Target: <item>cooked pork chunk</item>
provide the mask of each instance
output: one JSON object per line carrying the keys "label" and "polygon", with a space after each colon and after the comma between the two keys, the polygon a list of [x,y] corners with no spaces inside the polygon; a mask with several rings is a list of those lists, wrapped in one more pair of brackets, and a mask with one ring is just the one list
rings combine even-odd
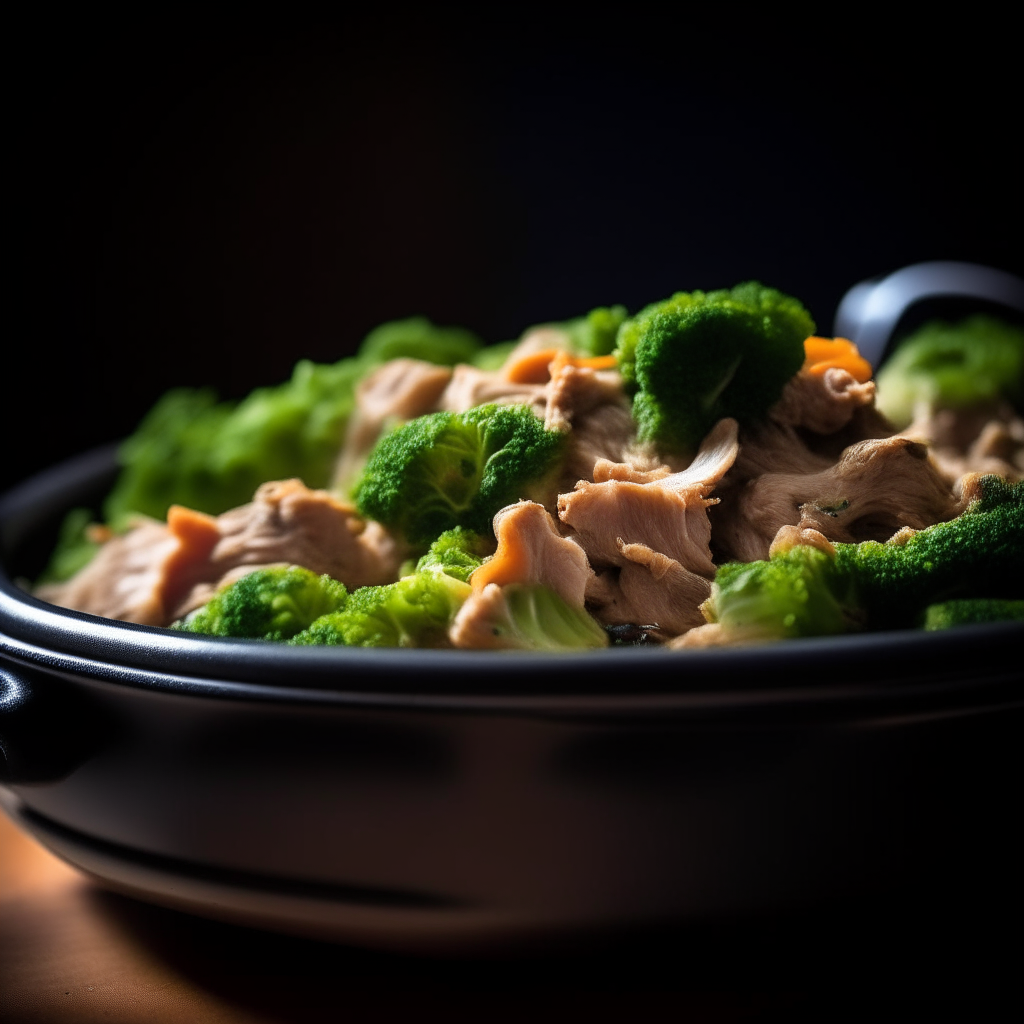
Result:
{"label": "cooked pork chunk", "polygon": [[541,383],[519,383],[510,381],[499,371],[485,371],[463,363],[455,368],[450,382],[440,397],[437,409],[459,413],[479,405],[495,403],[506,404],[526,404],[534,406],[539,415],[543,415],[545,385]]}
{"label": "cooked pork chunk", "polygon": [[1008,402],[1000,401],[989,405],[957,410],[948,409],[936,410],[924,407],[911,425],[899,433],[903,436],[927,443],[933,459],[950,484],[969,472],[992,473],[1016,480],[1024,478],[1024,420]]}
{"label": "cooked pork chunk", "polygon": [[488,650],[507,649],[512,645],[495,624],[509,621],[510,617],[502,587],[492,583],[471,595],[461,607],[449,630],[449,640],[455,648]]}
{"label": "cooked pork chunk", "polygon": [[873,406],[876,386],[872,381],[860,382],[847,370],[833,366],[821,374],[801,371],[787,383],[779,400],[769,411],[769,417],[778,423],[806,429],[820,434],[832,434],[846,426],[859,409]]}
{"label": "cooked pork chunk", "polygon": [[859,383],[853,375],[842,369],[832,368],[819,375],[803,370],[788,382],[781,397],[763,420],[743,427],[739,434],[740,450],[735,463],[718,492],[724,498],[734,488],[764,473],[817,473],[832,465],[849,445],[865,439],[886,437],[895,432],[874,410],[874,383]]}
{"label": "cooked pork chunk", "polygon": [[105,543],[86,568],[66,582],[41,586],[35,591],[39,597],[54,604],[104,617],[148,625],[163,625],[167,623],[161,593],[165,564],[179,546],[179,542],[164,524],[149,520],[141,521],[130,532]]}
{"label": "cooked pork chunk", "polygon": [[449,632],[449,639],[455,647],[497,649],[514,645],[505,631],[495,629],[495,625],[508,622],[510,614],[505,602],[504,587],[511,585],[541,585],[554,592],[571,607],[583,611],[588,582],[594,576],[584,552],[574,540],[561,536],[551,515],[539,504],[529,501],[521,501],[502,510],[494,517],[494,529],[499,543],[495,555],[474,572],[471,578],[473,593],[462,606]]}
{"label": "cooked pork chunk", "polygon": [[[816,527],[832,540],[885,539],[901,526],[920,521],[920,511],[948,505],[949,489],[928,465],[922,448],[914,451],[913,479],[920,481],[907,489],[894,473],[904,471],[895,464],[904,448],[885,445],[893,430],[874,409],[875,384],[859,381],[846,369],[833,367],[820,374],[803,370],[788,382],[782,395],[762,421],[741,428],[739,456],[716,492],[722,502],[709,510],[716,561],[763,559],[782,525]],[[828,528],[817,527],[821,518],[825,518]],[[854,494],[859,512],[853,508]]]}
{"label": "cooked pork chunk", "polygon": [[962,510],[962,503],[930,460],[925,446],[901,437],[863,441],[848,448],[836,464],[814,472],[766,472],[733,489],[711,515],[717,549],[737,561],[767,559],[772,542],[784,525],[815,529],[830,541],[851,542],[886,540],[903,527],[918,529],[952,518]]}
{"label": "cooked pork chunk", "polygon": [[360,382],[355,391],[356,406],[347,428],[344,444],[336,462],[332,486],[343,488],[352,483],[388,421],[413,419],[433,410],[452,377],[450,368],[415,359],[399,358],[383,364]]}
{"label": "cooked pork chunk", "polygon": [[229,582],[254,569],[276,564],[295,564],[340,580],[351,588],[394,581],[402,554],[381,525],[360,519],[352,508],[325,492],[310,490],[298,480],[266,483],[259,488],[252,503],[215,517],[176,507],[170,509],[167,526],[149,521],[106,543],[89,565],[69,582],[39,589],[44,600],[97,615],[152,625],[167,625],[205,603],[223,583]]}
{"label": "cooked pork chunk", "polygon": [[737,426],[735,420],[723,420],[711,431],[689,469],[674,474],[666,467],[644,472],[628,464],[596,463],[593,482],[580,481],[573,492],[559,496],[559,516],[582,547],[601,578],[591,584],[587,599],[595,616],[604,623],[656,624],[665,632],[672,635],[704,621],[697,606],[708,596],[715,570],[709,546],[711,531],[706,509],[717,500],[708,496],[733,463],[737,452]]}
{"label": "cooked pork chunk", "polygon": [[557,358],[550,365],[551,376],[544,393],[544,416],[546,429],[569,431],[569,447],[559,489],[568,489],[580,480],[592,481],[594,464],[601,460],[623,462],[635,440],[636,428],[630,410],[630,402],[622,388],[621,376],[614,370],[601,370],[575,365],[569,359]]}
{"label": "cooked pork chunk", "polygon": [[503,509],[494,516],[493,525],[498,544],[496,554],[473,573],[471,581],[475,590],[481,590],[488,584],[506,585],[511,583],[540,584],[552,590],[574,607],[583,608],[587,583],[592,572],[585,553],[575,540],[561,536],[555,521],[542,505],[524,500]]}

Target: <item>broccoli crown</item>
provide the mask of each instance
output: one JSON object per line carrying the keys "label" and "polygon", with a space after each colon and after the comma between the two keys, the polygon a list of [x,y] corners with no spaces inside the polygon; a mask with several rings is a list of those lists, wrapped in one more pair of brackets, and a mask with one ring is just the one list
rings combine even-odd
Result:
{"label": "broccoli crown", "polygon": [[478,336],[465,328],[436,326],[424,317],[419,316],[385,323],[372,330],[363,341],[359,349],[359,357],[374,364],[398,358],[414,358],[442,365],[454,365],[458,363],[472,363],[482,344]]}
{"label": "broccoli crown", "polygon": [[347,592],[343,584],[326,575],[319,576],[303,567],[258,569],[217,593],[212,600],[173,627],[190,632],[212,635],[274,640],[285,640],[304,630],[322,616],[340,609],[346,604]]}
{"label": "broccoli crown", "polygon": [[727,627],[749,630],[766,639],[776,639],[844,633],[852,625],[848,609],[836,595],[845,589],[832,556],[811,546],[800,545],[767,560],[748,563],[728,563],[717,570],[711,596],[703,607],[707,619]]}
{"label": "broccoli crown", "polygon": [[837,570],[855,583],[859,603],[867,613],[869,629],[916,625],[926,605],[956,598],[1018,598],[1024,586],[1024,482],[1012,483],[992,474],[981,479],[981,495],[958,518],[918,531],[903,543],[875,542],[836,545]]}
{"label": "broccoli crown", "polygon": [[762,416],[779,397],[786,382],[800,369],[804,360],[803,340],[814,333],[815,324],[798,300],[751,281],[728,290],[676,294],[669,300],[649,306],[620,327],[615,352],[626,388],[635,394],[633,410],[641,440],[652,441],[667,449],[683,452],[691,451],[720,418],[733,417],[743,424]]}
{"label": "broccoli crown", "polygon": [[448,645],[448,630],[452,620],[470,592],[469,586],[442,572],[419,572],[390,585],[360,588],[351,594],[343,610],[324,615],[290,640],[293,645],[337,645],[371,647],[440,647]]}
{"label": "broccoli crown", "polygon": [[415,568],[417,572],[441,572],[467,583],[473,571],[480,566],[486,556],[493,553],[494,545],[479,534],[461,527],[457,527],[441,534],[431,545],[427,553],[418,562]]}
{"label": "broccoli crown", "polygon": [[928,323],[902,342],[877,375],[877,406],[893,423],[902,428],[911,422],[916,405],[923,403],[934,408],[962,408],[986,403],[1003,397],[1020,406],[1024,397],[1024,330],[980,313],[955,325],[941,322]]}
{"label": "broccoli crown", "polygon": [[621,305],[609,307],[597,307],[584,316],[565,322],[562,326],[570,336],[575,351],[583,355],[593,357],[609,355],[614,350],[619,329],[628,316],[626,308]]}
{"label": "broccoli crown", "polygon": [[729,627],[752,627],[767,638],[821,635],[863,628],[880,629],[907,628],[921,625],[928,606],[948,601],[983,599],[1013,604],[1021,596],[1024,578],[1024,482],[1012,484],[994,475],[981,479],[981,495],[959,518],[919,531],[903,542],[836,544],[834,556],[802,544],[768,560],[749,563],[731,563],[718,568],[711,597],[704,607],[706,618]]}
{"label": "broccoli crown", "polygon": [[573,607],[553,591],[541,585],[509,584],[502,588],[507,614],[492,624],[494,634],[506,648],[555,652],[608,647],[608,634],[584,609]]}
{"label": "broccoli crown", "polygon": [[528,406],[483,405],[462,413],[438,412],[413,420],[382,438],[371,453],[354,493],[359,512],[401,533],[413,544],[427,544],[445,531],[460,525],[488,537],[493,537],[491,521],[497,511],[542,489],[558,466],[567,439],[563,433],[547,430]]}
{"label": "broccoli crown", "polygon": [[925,610],[924,629],[930,631],[952,628],[957,626],[1004,621],[1024,621],[1024,600],[976,599],[961,599],[931,605]]}

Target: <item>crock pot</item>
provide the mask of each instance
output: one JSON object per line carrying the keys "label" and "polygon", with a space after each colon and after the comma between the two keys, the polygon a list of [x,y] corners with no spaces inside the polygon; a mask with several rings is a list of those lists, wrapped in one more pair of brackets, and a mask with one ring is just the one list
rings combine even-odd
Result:
{"label": "crock pot", "polygon": [[638,647],[556,656],[526,653],[304,648],[194,636],[102,619],[41,603],[18,583],[38,570],[66,509],[99,501],[116,474],[115,450],[107,447],[73,459],[24,483],[0,501],[0,663],[3,771],[0,799],[9,814],[53,851],[109,888],[197,914],[371,946],[437,951],[822,906],[886,892],[896,899],[932,891],[967,900],[1015,885],[1024,850],[1016,825],[1024,734],[1021,624],[1004,623],[931,633],[898,631],[718,650],[670,651]]}

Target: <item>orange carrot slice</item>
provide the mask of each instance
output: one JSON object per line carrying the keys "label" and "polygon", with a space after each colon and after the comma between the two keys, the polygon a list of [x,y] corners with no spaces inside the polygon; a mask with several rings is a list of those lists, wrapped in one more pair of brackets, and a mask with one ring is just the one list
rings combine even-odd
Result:
{"label": "orange carrot slice", "polygon": [[803,369],[814,375],[822,375],[829,369],[834,367],[846,370],[859,382],[864,383],[872,378],[872,366],[860,354],[854,343],[844,338],[829,339],[812,335],[804,341],[805,357]]}
{"label": "orange carrot slice", "polygon": [[168,511],[167,522],[170,533],[178,540],[178,546],[169,556],[163,565],[163,575],[159,591],[164,609],[170,611],[185,595],[196,580],[192,568],[198,563],[205,563],[221,536],[216,517],[174,504]]}
{"label": "orange carrot slice", "polygon": [[500,586],[523,581],[530,570],[531,558],[531,549],[514,529],[502,529],[502,522],[499,521],[497,531],[498,546],[494,555],[475,570],[471,575],[469,581],[473,591],[479,593],[491,582]]}
{"label": "orange carrot slice", "polygon": [[542,384],[547,382],[561,368],[567,365],[596,369],[614,369],[618,363],[613,355],[593,357],[576,357],[557,349],[547,349],[523,356],[504,370],[504,375],[507,380],[514,383]]}
{"label": "orange carrot slice", "polygon": [[554,359],[562,353],[555,349],[547,349],[525,355],[504,370],[504,376],[509,382],[536,384],[545,383],[550,379],[549,366]]}

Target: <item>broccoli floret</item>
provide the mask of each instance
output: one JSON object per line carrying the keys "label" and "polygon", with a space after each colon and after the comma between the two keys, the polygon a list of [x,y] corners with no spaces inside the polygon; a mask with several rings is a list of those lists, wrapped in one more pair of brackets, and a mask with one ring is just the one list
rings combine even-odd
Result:
{"label": "broccoli floret", "polygon": [[974,600],[957,600],[931,605],[926,609],[924,620],[924,628],[929,631],[945,629],[963,625],[1005,621],[1024,621],[1024,600],[972,599]]}
{"label": "broccoli floret", "polygon": [[326,575],[319,576],[304,568],[293,566],[286,568],[273,568],[254,571],[217,593],[211,601],[172,627],[185,631],[210,635],[282,641],[308,628],[317,619],[346,605],[347,592],[343,584]]}
{"label": "broccoli floret", "polygon": [[777,639],[845,633],[852,624],[850,610],[835,595],[844,588],[832,556],[811,546],[799,545],[766,561],[726,564],[717,571],[711,597],[703,607],[706,618],[727,628],[747,630],[765,639]]}
{"label": "broccoli floret", "polygon": [[440,327],[421,316],[388,322],[377,327],[366,336],[359,349],[360,358],[375,364],[398,358],[413,358],[444,365],[473,362],[483,343],[472,331],[458,327]]}
{"label": "broccoli floret", "polygon": [[442,647],[448,645],[448,630],[453,618],[471,591],[469,585],[441,572],[427,571],[408,576],[391,585],[361,588],[351,594],[344,610],[323,616],[289,641],[295,645],[338,645],[372,647]]}
{"label": "broccoli floret", "polygon": [[541,585],[510,584],[501,588],[507,614],[491,623],[492,631],[504,648],[556,652],[607,647],[608,633],[584,610],[573,607],[553,591]]}
{"label": "broccoli floret", "polygon": [[427,553],[420,559],[415,568],[416,572],[442,572],[463,582],[467,582],[472,572],[481,565],[485,557],[494,553],[494,544],[475,532],[457,527],[441,534],[431,545]]}
{"label": "broccoli floret", "polygon": [[958,518],[920,530],[902,543],[869,542],[835,545],[838,572],[854,580],[859,602],[867,614],[867,627],[879,629],[918,625],[924,609],[930,603],[959,598],[1017,598],[1024,587],[1024,482],[1012,483],[992,474],[981,479],[981,495]]}
{"label": "broccoli floret", "polygon": [[815,324],[798,300],[752,281],[727,291],[679,293],[667,301],[650,306],[620,328],[615,352],[626,388],[634,394],[633,412],[640,439],[680,453],[691,452],[719,419],[732,416],[742,424],[760,418],[779,397],[784,385],[800,368],[804,360],[803,340],[814,333]]}
{"label": "broccoli floret", "polygon": [[1024,396],[1024,330],[980,313],[955,325],[939,322],[929,323],[903,342],[877,374],[877,407],[900,429],[910,423],[918,406],[956,409],[986,404],[1003,396],[1020,407]]}
{"label": "broccoli floret", "polygon": [[359,512],[404,535],[411,544],[427,544],[446,531],[460,525],[488,537],[493,537],[491,519],[502,507],[543,492],[556,471],[565,448],[566,434],[547,430],[528,406],[483,405],[462,413],[438,412],[413,420],[382,438],[371,453],[354,493]]}
{"label": "broccoli floret", "polygon": [[1012,484],[995,475],[981,479],[981,494],[959,518],[918,531],[903,542],[836,544],[834,556],[802,544],[765,561],[724,565],[717,572],[712,594],[704,608],[707,619],[731,627],[753,627],[766,638],[819,635],[862,629],[888,629],[921,626],[927,606],[953,599],[1018,599],[1024,586],[1024,482]]}
{"label": "broccoli floret", "polygon": [[619,329],[627,317],[627,310],[622,304],[610,307],[597,307],[584,316],[565,322],[562,326],[571,337],[574,349],[581,355],[593,357],[609,355],[614,350]]}

